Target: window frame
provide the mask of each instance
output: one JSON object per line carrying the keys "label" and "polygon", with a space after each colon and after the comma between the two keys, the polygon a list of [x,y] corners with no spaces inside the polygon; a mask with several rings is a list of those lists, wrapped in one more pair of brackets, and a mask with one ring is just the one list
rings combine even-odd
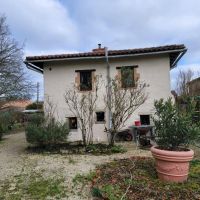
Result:
{"label": "window frame", "polygon": [[[137,73],[136,75],[137,71],[136,73],[136,68],[138,68],[138,65],[129,65],[131,66],[126,66],[116,67],[116,69],[120,70],[120,80],[121,88],[125,89],[130,88],[135,88],[136,86],[136,79]],[[132,72],[132,83],[131,85],[127,85],[123,84],[125,83],[123,80],[123,70],[127,69],[126,68],[129,70],[133,71]]]}
{"label": "window frame", "polygon": [[[141,125],[151,125],[151,115],[149,114],[140,114],[140,119]],[[144,121],[148,121],[148,123],[143,123]],[[142,118],[143,118],[143,119],[142,120]],[[146,119],[145,120],[145,118],[146,118]],[[147,118],[148,118],[148,119],[147,120]]]}
{"label": "window frame", "polygon": [[[78,130],[78,122],[77,117],[67,117],[68,119],[69,129],[72,130]],[[70,119],[71,121],[72,119],[76,119],[76,128],[72,128],[71,125]]]}
{"label": "window frame", "polygon": [[[95,119],[97,120],[95,120],[97,124],[104,124],[106,121],[105,116],[106,118],[105,111],[101,110],[97,111],[95,113]],[[98,113],[104,113],[104,119],[101,121],[98,120],[97,112]]]}
{"label": "window frame", "polygon": [[[97,70],[94,69],[89,69],[85,70],[75,70],[76,73],[79,73],[79,77],[78,75],[79,79],[78,81],[79,85],[79,90],[82,92],[92,91],[93,89],[93,82],[94,76],[93,72]],[[81,72],[82,74],[85,73],[90,73],[90,78],[89,76],[90,82],[86,88],[83,87],[82,81],[82,77]]]}

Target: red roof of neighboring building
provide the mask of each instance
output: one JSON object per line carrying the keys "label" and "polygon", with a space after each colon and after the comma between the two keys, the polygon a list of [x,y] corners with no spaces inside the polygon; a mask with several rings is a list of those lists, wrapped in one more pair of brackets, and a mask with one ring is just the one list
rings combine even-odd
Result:
{"label": "red roof of neighboring building", "polygon": [[11,108],[27,108],[25,107],[32,103],[30,100],[15,100],[13,101],[9,101],[4,103],[0,108],[0,109]]}

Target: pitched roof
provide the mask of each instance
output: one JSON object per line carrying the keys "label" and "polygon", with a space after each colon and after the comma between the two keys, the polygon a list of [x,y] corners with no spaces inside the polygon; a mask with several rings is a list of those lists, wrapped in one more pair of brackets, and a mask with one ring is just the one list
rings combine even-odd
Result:
{"label": "pitched roof", "polygon": [[[179,45],[168,45],[155,47],[141,48],[130,49],[116,50],[108,50],[108,56],[111,57],[133,56],[134,56],[163,53],[169,53],[170,55],[170,64],[173,68],[173,65],[176,60],[179,56],[180,53],[187,50],[185,46],[186,45],[181,44]],[[28,67],[34,67],[39,68],[42,72],[43,67],[43,63],[46,62],[56,60],[68,60],[75,59],[92,58],[96,57],[101,58],[105,57],[105,48],[99,48],[97,49],[92,49],[94,50],[90,52],[76,53],[64,54],[48,55],[34,56],[30,56],[26,57],[25,63],[31,65]]]}
{"label": "pitched roof", "polygon": [[9,101],[4,103],[0,108],[0,109],[11,108],[24,108],[30,104],[33,103],[29,100],[16,100],[12,101]]}
{"label": "pitched roof", "polygon": [[192,83],[200,81],[200,77],[198,77],[194,79],[189,82],[188,83],[188,84],[192,84]]}

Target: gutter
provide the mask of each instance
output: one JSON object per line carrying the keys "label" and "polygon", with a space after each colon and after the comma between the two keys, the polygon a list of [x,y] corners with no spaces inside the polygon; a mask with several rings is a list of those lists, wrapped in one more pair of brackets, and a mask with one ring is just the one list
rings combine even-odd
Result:
{"label": "gutter", "polygon": [[[109,48],[105,47],[105,55],[107,67],[107,98],[110,104],[111,98],[111,85],[110,70],[110,66],[108,56],[108,49]],[[109,131],[112,127],[111,118],[111,111],[108,107],[108,120],[107,125]]]}
{"label": "gutter", "polygon": [[40,68],[39,68],[33,64],[28,62],[24,61],[24,63],[28,69],[33,70],[33,71],[38,72],[42,74],[43,74],[43,70]]}

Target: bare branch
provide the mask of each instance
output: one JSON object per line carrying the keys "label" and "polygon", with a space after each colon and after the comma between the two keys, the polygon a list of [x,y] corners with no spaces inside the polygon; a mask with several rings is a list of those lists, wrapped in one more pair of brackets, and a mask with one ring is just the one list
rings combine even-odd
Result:
{"label": "bare branch", "polygon": [[121,88],[120,80],[116,78],[111,81],[110,91],[110,95],[109,99],[107,94],[104,97],[104,101],[107,107],[111,113],[112,119],[112,126],[110,130],[107,129],[111,136],[110,144],[112,145],[114,144],[114,140],[116,133],[124,127],[127,121],[135,111],[135,110],[143,104],[147,98],[147,96],[145,92],[145,88],[148,86],[144,83],[140,83],[137,81],[136,83],[136,87],[125,88]]}
{"label": "bare branch", "polygon": [[67,104],[69,109],[77,119],[78,123],[80,129],[82,134],[82,138],[84,145],[87,145],[93,142],[93,126],[95,122],[94,115],[95,109],[96,111],[96,105],[98,97],[98,92],[100,85],[101,87],[100,80],[100,76],[96,76],[95,78],[95,82],[94,91],[88,91],[83,93],[78,90],[79,86],[74,85],[72,89],[66,90],[65,95],[65,101]]}
{"label": "bare branch", "polygon": [[7,24],[6,23],[6,19],[4,16],[0,16],[0,96],[3,96],[2,95],[7,98],[30,98],[33,92],[33,85],[26,75],[24,71],[23,64],[23,47],[20,47],[17,42],[13,39],[12,38]]}

